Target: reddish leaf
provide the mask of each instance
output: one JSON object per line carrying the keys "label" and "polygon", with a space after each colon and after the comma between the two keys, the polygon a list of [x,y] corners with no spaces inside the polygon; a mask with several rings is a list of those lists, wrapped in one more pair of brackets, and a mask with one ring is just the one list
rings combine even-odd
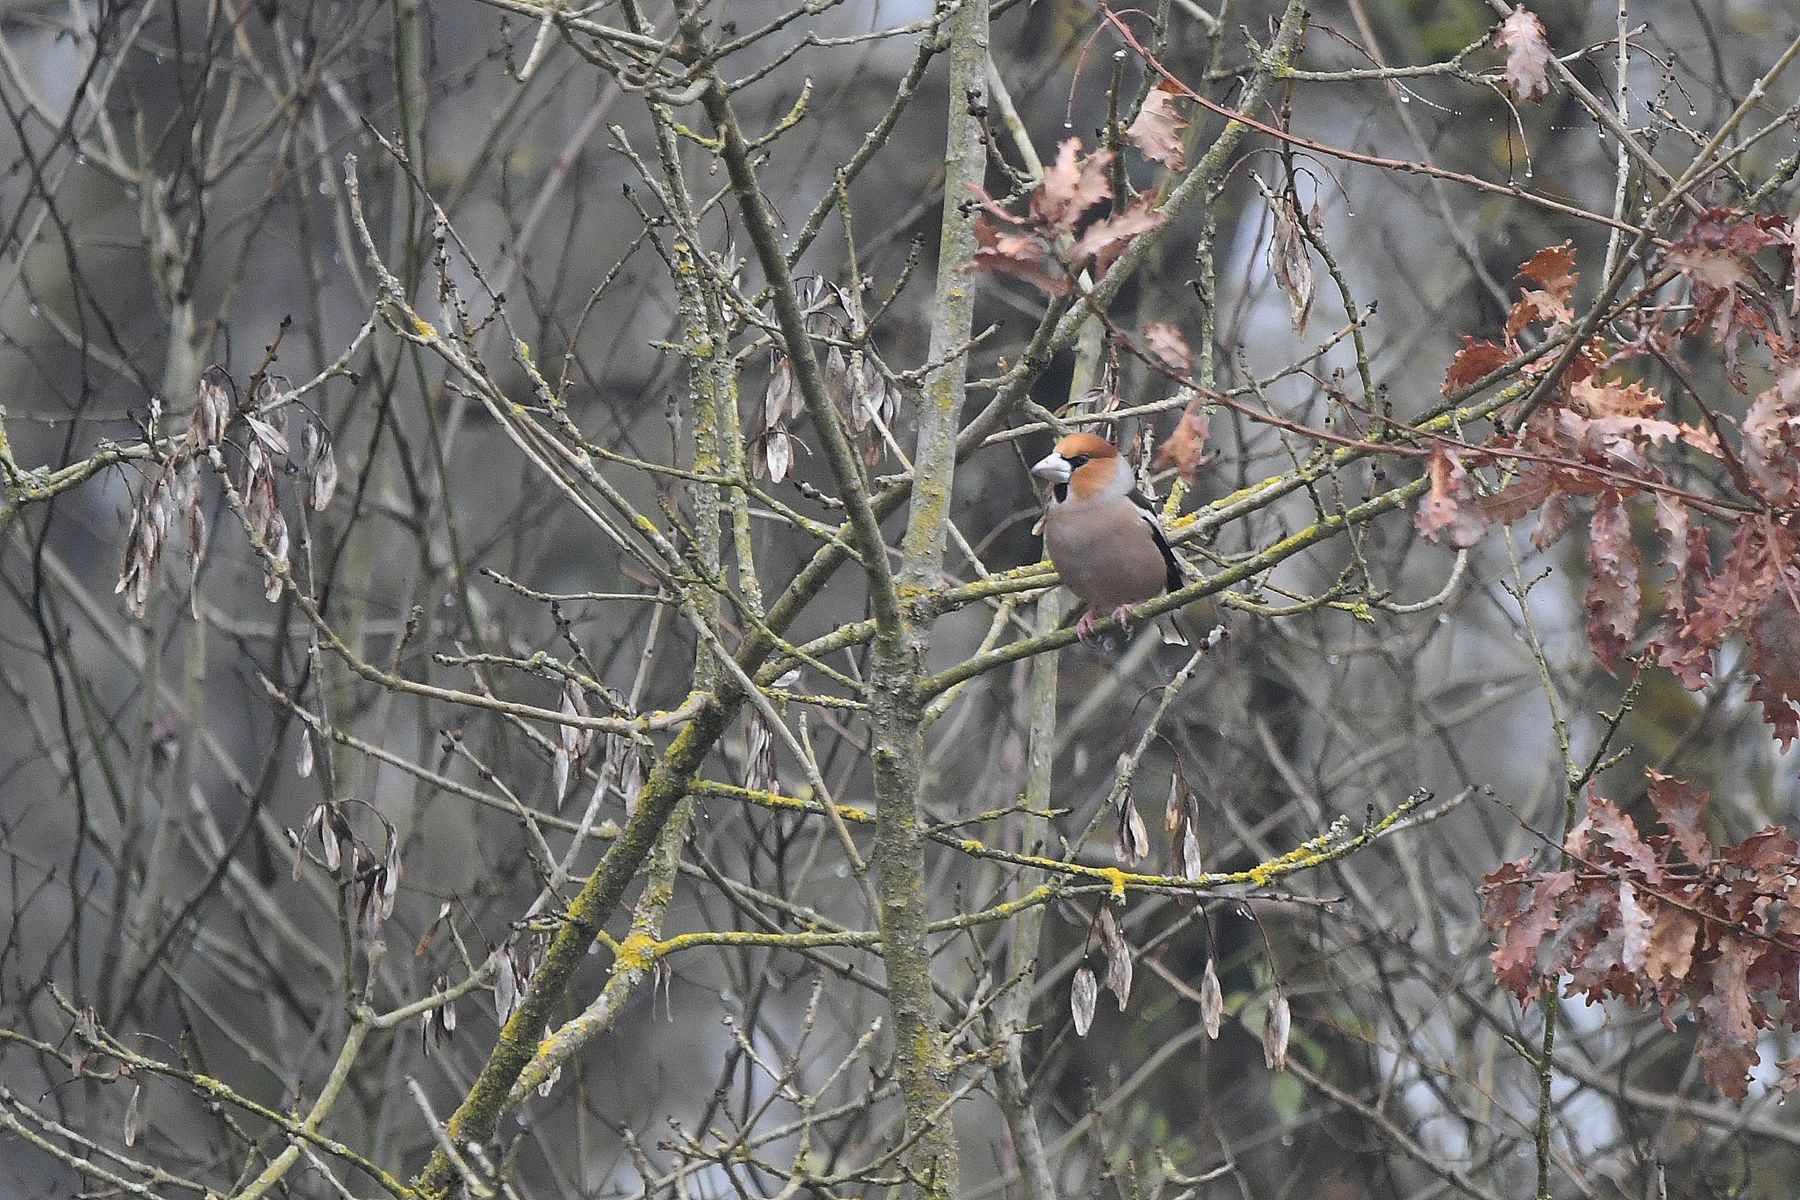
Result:
{"label": "reddish leaf", "polygon": [[1674,245],[1668,252],[1668,261],[1695,284],[1714,289],[1734,289],[1750,276],[1750,266],[1741,257],[1716,240],[1694,240],[1690,238]]}
{"label": "reddish leaf", "polygon": [[1559,302],[1548,292],[1538,289],[1523,289],[1519,300],[1514,303],[1504,328],[1508,343],[1516,341],[1517,337],[1528,325],[1539,322],[1547,323],[1551,330],[1570,324],[1574,316],[1573,309],[1568,304]]}
{"label": "reddish leaf", "polygon": [[[1590,418],[1648,418],[1663,410],[1663,400],[1651,388],[1639,381],[1626,383],[1590,378],[1573,383],[1569,389],[1570,403]],[[1672,428],[1666,437],[1673,438],[1679,433]]]}
{"label": "reddish leaf", "polygon": [[1030,234],[1004,231],[982,215],[977,215],[972,229],[979,245],[973,261],[976,268],[1013,276],[1032,284],[1050,295],[1060,295],[1068,291],[1069,285],[1065,276],[1056,269],[1045,244]]}
{"label": "reddish leaf", "polygon": [[1667,828],[1675,844],[1692,864],[1704,866],[1712,860],[1713,850],[1701,824],[1707,799],[1706,794],[1696,792],[1689,783],[1647,767],[1646,774],[1650,782],[1649,797],[1661,823]]}
{"label": "reddish leaf", "polygon": [[1793,860],[1797,847],[1795,841],[1785,830],[1770,826],[1760,830],[1736,845],[1725,848],[1719,856],[1732,866],[1754,873],[1784,866]]}
{"label": "reddish leaf", "polygon": [[1553,59],[1541,19],[1520,5],[1502,22],[1496,34],[1496,41],[1506,54],[1504,73],[1507,80],[1521,100],[1532,101],[1540,99],[1550,92],[1549,73]]}
{"label": "reddish leaf", "polygon": [[1192,370],[1193,357],[1185,339],[1177,327],[1169,322],[1151,321],[1144,326],[1143,335],[1146,348],[1157,358],[1175,372],[1185,374]]}
{"label": "reddish leaf", "polygon": [[1539,464],[1527,463],[1508,485],[1498,491],[1480,499],[1481,512],[1491,522],[1497,524],[1512,524],[1555,499],[1554,482],[1548,470]]}
{"label": "reddish leaf", "polygon": [[1635,633],[1639,607],[1638,552],[1631,536],[1629,520],[1618,492],[1610,488],[1599,497],[1591,523],[1587,557],[1593,572],[1584,599],[1589,640],[1597,659],[1609,672],[1614,669]]}
{"label": "reddish leaf", "polygon": [[1787,506],[1800,499],[1800,473],[1795,470],[1796,457],[1800,454],[1800,363],[1779,363],[1776,368],[1774,383],[1755,398],[1744,417],[1742,464],[1766,501]]}
{"label": "reddish leaf", "polygon": [[1750,256],[1778,241],[1786,229],[1781,218],[1758,216],[1713,208],[1702,214],[1685,237],[1666,250],[1667,262],[1690,280],[1695,304],[1693,316],[1684,328],[1688,332],[1707,330],[1724,351],[1723,362],[1727,378],[1740,392],[1748,388],[1738,361],[1742,337],[1763,332],[1766,321],[1760,309],[1739,296],[1739,288],[1752,277]]}
{"label": "reddish leaf", "polygon": [[1112,158],[1111,151],[1102,151],[1080,158],[1080,138],[1068,138],[1059,145],[1057,158],[1032,196],[1029,208],[1033,218],[1059,232],[1072,232],[1080,218],[1091,208],[1112,196],[1107,170]]}
{"label": "reddish leaf", "polygon": [[[1601,795],[1591,794],[1584,818],[1571,829],[1565,842],[1566,849],[1574,857],[1603,865],[1613,862],[1634,872],[1652,885],[1659,885],[1663,878],[1662,870],[1650,848],[1641,838],[1632,819]],[[1599,850],[1590,849],[1589,842],[1596,839],[1605,846]]]}
{"label": "reddish leaf", "polygon": [[1754,952],[1746,943],[1733,940],[1722,945],[1710,971],[1710,990],[1695,1006],[1702,1029],[1696,1048],[1709,1083],[1727,1096],[1741,1101],[1748,1093],[1747,1080],[1749,1070],[1761,1060],[1755,1046],[1759,1025],[1748,985],[1749,965]]}
{"label": "reddish leaf", "polygon": [[[1722,572],[1704,581],[1682,624],[1678,638],[1691,658],[1709,657],[1720,648],[1727,634],[1761,610],[1780,576],[1778,563],[1793,559],[1792,539],[1779,528],[1763,521],[1743,521],[1736,530]],[[1684,678],[1684,685],[1695,688],[1701,684]],[[1778,545],[1770,546],[1771,536]]]}
{"label": "reddish leaf", "polygon": [[1458,458],[1440,442],[1433,442],[1427,462],[1430,486],[1415,515],[1415,524],[1428,541],[1436,543],[1442,534],[1451,546],[1462,548],[1474,545],[1485,531],[1489,522],[1478,504],[1467,502],[1473,499],[1467,476]]}
{"label": "reddish leaf", "polygon": [[1795,576],[1800,576],[1800,572],[1789,566],[1787,585],[1774,588],[1768,601],[1749,627],[1747,634],[1751,668],[1758,677],[1749,694],[1763,706],[1765,720],[1772,727],[1784,753],[1800,735],[1800,610],[1795,599]]}
{"label": "reddish leaf", "polygon": [[1456,391],[1469,386],[1508,363],[1514,357],[1504,348],[1489,341],[1478,341],[1464,334],[1465,346],[1455,355],[1442,387],[1442,394],[1447,397]]}
{"label": "reddish leaf", "polygon": [[1147,159],[1160,163],[1177,172],[1185,170],[1186,165],[1181,137],[1188,124],[1188,118],[1178,111],[1175,101],[1180,92],[1176,85],[1164,80],[1149,92],[1125,134],[1126,140]]}
{"label": "reddish leaf", "polygon": [[1649,980],[1656,983],[1684,980],[1690,968],[1695,947],[1695,936],[1701,927],[1698,919],[1684,910],[1662,904],[1658,909],[1645,953],[1644,972]]}
{"label": "reddish leaf", "polygon": [[1689,691],[1701,688],[1712,668],[1711,648],[1699,644],[1684,633],[1689,605],[1689,580],[1711,566],[1708,536],[1705,527],[1691,527],[1689,511],[1681,502],[1660,493],[1655,498],[1656,523],[1665,540],[1659,561],[1673,569],[1665,589],[1662,616],[1646,645],[1646,654],[1661,666],[1672,671]]}
{"label": "reddish leaf", "polygon": [[1541,940],[1558,926],[1557,899],[1575,884],[1575,873],[1571,870],[1544,875],[1531,889],[1530,902],[1523,911],[1505,918],[1498,927],[1504,931],[1501,943],[1490,956],[1498,983],[1511,990],[1521,1002],[1537,990],[1541,973],[1538,968],[1537,951]]}
{"label": "reddish leaf", "polygon": [[1537,284],[1556,304],[1568,304],[1580,273],[1574,269],[1575,261],[1569,240],[1558,245],[1539,250],[1519,268],[1517,275]]}
{"label": "reddish leaf", "polygon": [[[1701,1029],[1696,1049],[1710,1084],[1736,1099],[1747,1095],[1747,1074],[1759,1063],[1757,1042],[1764,1029],[1800,1029],[1800,844],[1785,830],[1769,826],[1739,844],[1713,851],[1699,825],[1704,798],[1681,781],[1647,770],[1651,799],[1669,832],[1644,841],[1623,812],[1596,795],[1566,845],[1580,860],[1573,870],[1533,876],[1528,859],[1505,864],[1486,878],[1482,921],[1498,937],[1493,959],[1497,982],[1526,1001],[1536,996],[1548,978],[1567,977],[1565,995],[1657,1005],[1668,1029],[1677,1014],[1691,1013]],[[1800,1070],[1798,1059],[1778,1064],[1784,1073]]]}
{"label": "reddish leaf", "polygon": [[1092,258],[1101,271],[1111,263],[1129,240],[1161,227],[1167,219],[1166,213],[1151,207],[1149,197],[1140,194],[1126,209],[1092,225],[1077,239],[1070,256],[1072,263],[1080,267]]}
{"label": "reddish leaf", "polygon": [[1203,458],[1208,429],[1204,402],[1196,397],[1187,406],[1176,428],[1161,444],[1156,455],[1155,466],[1159,468],[1174,466],[1189,485],[1193,483],[1195,473]]}

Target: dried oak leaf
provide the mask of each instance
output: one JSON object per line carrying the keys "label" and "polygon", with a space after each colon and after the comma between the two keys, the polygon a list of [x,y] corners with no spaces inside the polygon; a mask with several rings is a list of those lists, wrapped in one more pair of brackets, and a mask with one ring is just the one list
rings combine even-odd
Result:
{"label": "dried oak leaf", "polygon": [[1778,362],[1773,383],[1756,397],[1747,410],[1742,426],[1743,440],[1742,465],[1764,500],[1789,508],[1800,499],[1800,406],[1800,362]]}
{"label": "dried oak leaf", "polygon": [[1566,240],[1558,245],[1539,250],[1518,269],[1518,276],[1535,283],[1557,303],[1566,305],[1571,300],[1574,288],[1580,276],[1574,268],[1575,260],[1570,241]]}
{"label": "dried oak leaf", "polygon": [[1144,343],[1149,352],[1176,373],[1185,374],[1192,370],[1193,362],[1192,354],[1185,339],[1177,327],[1170,322],[1152,321],[1145,324],[1143,331]]}
{"label": "dried oak leaf", "polygon": [[1126,139],[1146,159],[1163,164],[1173,171],[1186,170],[1182,136],[1189,119],[1178,110],[1174,101],[1181,93],[1179,87],[1164,79],[1146,95],[1138,113],[1125,132]]}
{"label": "dried oak leaf", "polygon": [[1442,386],[1442,394],[1448,397],[1454,392],[1467,387],[1508,363],[1514,357],[1505,348],[1489,341],[1479,341],[1467,335],[1463,335],[1465,346],[1456,353]]}
{"label": "dried oak leaf", "polygon": [[1555,57],[1548,46],[1546,32],[1541,19],[1520,5],[1500,25],[1495,36],[1496,42],[1506,53],[1504,72],[1506,80],[1522,101],[1537,101],[1550,92],[1549,72]]}
{"label": "dried oak leaf", "polygon": [[1708,992],[1694,1006],[1702,1029],[1696,1047],[1709,1083],[1730,1098],[1740,1100],[1748,1095],[1748,1072],[1761,1060],[1756,1048],[1759,1027],[1758,1006],[1749,993],[1749,970],[1755,951],[1746,943],[1732,938],[1719,947],[1718,956],[1711,964]]}
{"label": "dried oak leaf", "polygon": [[1704,867],[1713,860],[1713,848],[1701,824],[1708,797],[1704,793],[1696,792],[1688,782],[1659,772],[1652,768],[1646,768],[1650,801],[1673,843],[1691,863]]}
{"label": "dried oak leaf", "polygon": [[1108,151],[1100,151],[1084,157],[1079,154],[1081,143],[1079,138],[1068,138],[1060,144],[1055,162],[1046,170],[1044,179],[1034,191],[1030,201],[1030,213],[1034,220],[1059,232],[1072,232],[1080,219],[1089,209],[1113,196],[1107,170],[1114,156]]}
{"label": "dried oak leaf", "polygon": [[1592,575],[1584,597],[1589,641],[1596,657],[1609,672],[1613,671],[1636,631],[1640,596],[1638,572],[1639,557],[1623,502],[1617,490],[1607,489],[1597,501],[1591,524],[1587,553]]}
{"label": "dried oak leaf", "polygon": [[[1633,872],[1653,886],[1660,886],[1664,878],[1663,870],[1654,853],[1641,837],[1632,819],[1615,805],[1598,794],[1591,794],[1583,819],[1571,829],[1565,841],[1565,847],[1572,856],[1603,866],[1616,865]],[[1597,841],[1602,847],[1594,850],[1590,844]]]}
{"label": "dried oak leaf", "polygon": [[1713,657],[1729,634],[1761,611],[1781,576],[1781,564],[1793,561],[1795,554],[1792,535],[1770,522],[1750,520],[1739,523],[1721,570],[1703,580],[1678,629],[1673,631],[1670,640],[1681,649],[1677,664],[1683,685],[1693,690],[1705,685],[1705,676],[1711,673]]}
{"label": "dried oak leaf", "polygon": [[1503,934],[1490,958],[1497,981],[1522,1001],[1537,992],[1542,974],[1538,966],[1538,946],[1559,924],[1558,899],[1576,883],[1575,871],[1561,871],[1547,874],[1533,882],[1528,881],[1529,859],[1506,864],[1486,877],[1487,890],[1482,917],[1490,930]]}
{"label": "dried oak leaf", "polygon": [[978,245],[973,260],[974,267],[1012,276],[1029,283],[1050,295],[1063,295],[1070,289],[1065,275],[1057,268],[1048,246],[1039,238],[1029,233],[1005,230],[982,214],[976,217],[972,228]]}
{"label": "dried oak leaf", "polygon": [[1167,214],[1161,210],[1153,208],[1147,195],[1139,195],[1123,210],[1093,224],[1077,239],[1070,253],[1071,264],[1080,268],[1092,259],[1098,271],[1104,271],[1118,256],[1130,240],[1159,228],[1167,221]]}
{"label": "dried oak leaf", "polygon": [[1461,549],[1478,543],[1490,521],[1480,506],[1458,457],[1440,442],[1434,442],[1428,455],[1427,466],[1430,485],[1415,514],[1415,525],[1428,541],[1437,542],[1441,535],[1451,546]]}
{"label": "dried oak leaf", "polygon": [[1209,432],[1204,402],[1196,396],[1187,406],[1176,428],[1159,446],[1154,464],[1158,468],[1174,466],[1187,484],[1192,485],[1198,467],[1203,459],[1205,442]]}
{"label": "dried oak leaf", "polygon": [[1690,913],[1669,905],[1659,905],[1644,958],[1644,974],[1653,984],[1678,983],[1686,978],[1693,960],[1696,935],[1700,929],[1699,919]]}
{"label": "dried oak leaf", "polygon": [[1767,602],[1748,627],[1746,640],[1750,651],[1750,665],[1757,678],[1750,691],[1750,697],[1762,704],[1765,720],[1771,727],[1784,752],[1800,735],[1800,602],[1796,602],[1795,578],[1800,572],[1791,567],[1784,568],[1788,586],[1774,588]]}
{"label": "dried oak leaf", "polygon": [[1740,287],[1752,277],[1751,255],[1780,241],[1785,224],[1782,219],[1713,208],[1700,215],[1685,237],[1666,250],[1666,261],[1691,282],[1695,313],[1684,328],[1689,333],[1707,330],[1723,350],[1723,365],[1728,381],[1741,392],[1748,389],[1739,361],[1742,338],[1766,333],[1766,318],[1760,309],[1741,295]]}

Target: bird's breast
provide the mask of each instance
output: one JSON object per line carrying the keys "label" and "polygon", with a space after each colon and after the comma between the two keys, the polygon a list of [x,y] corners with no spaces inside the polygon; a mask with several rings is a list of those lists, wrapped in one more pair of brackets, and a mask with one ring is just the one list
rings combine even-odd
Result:
{"label": "bird's breast", "polygon": [[1043,532],[1046,550],[1066,586],[1090,606],[1103,611],[1153,598],[1166,588],[1167,568],[1147,526],[1133,510],[1116,513],[1102,509],[1053,506],[1046,515]]}

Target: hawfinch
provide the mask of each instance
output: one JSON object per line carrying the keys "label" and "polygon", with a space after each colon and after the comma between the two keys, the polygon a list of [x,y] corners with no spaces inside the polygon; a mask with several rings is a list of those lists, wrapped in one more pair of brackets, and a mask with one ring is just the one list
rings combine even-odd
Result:
{"label": "hawfinch", "polygon": [[[1109,442],[1091,433],[1079,432],[1063,437],[1052,452],[1031,467],[1032,474],[1053,483],[1042,525],[1045,548],[1063,583],[1089,607],[1075,627],[1082,642],[1090,642],[1095,619],[1108,614],[1128,630],[1126,607],[1182,587],[1184,572],[1164,534],[1150,501],[1137,491],[1132,467]],[[1184,644],[1179,634],[1164,624],[1164,640]]]}

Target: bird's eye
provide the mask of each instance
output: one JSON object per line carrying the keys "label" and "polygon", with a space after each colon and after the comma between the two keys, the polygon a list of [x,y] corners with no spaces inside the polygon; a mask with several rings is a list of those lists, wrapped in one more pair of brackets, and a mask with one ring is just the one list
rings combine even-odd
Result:
{"label": "bird's eye", "polygon": [[1071,468],[1078,468],[1090,461],[1090,456],[1087,454],[1078,454],[1067,459]]}

